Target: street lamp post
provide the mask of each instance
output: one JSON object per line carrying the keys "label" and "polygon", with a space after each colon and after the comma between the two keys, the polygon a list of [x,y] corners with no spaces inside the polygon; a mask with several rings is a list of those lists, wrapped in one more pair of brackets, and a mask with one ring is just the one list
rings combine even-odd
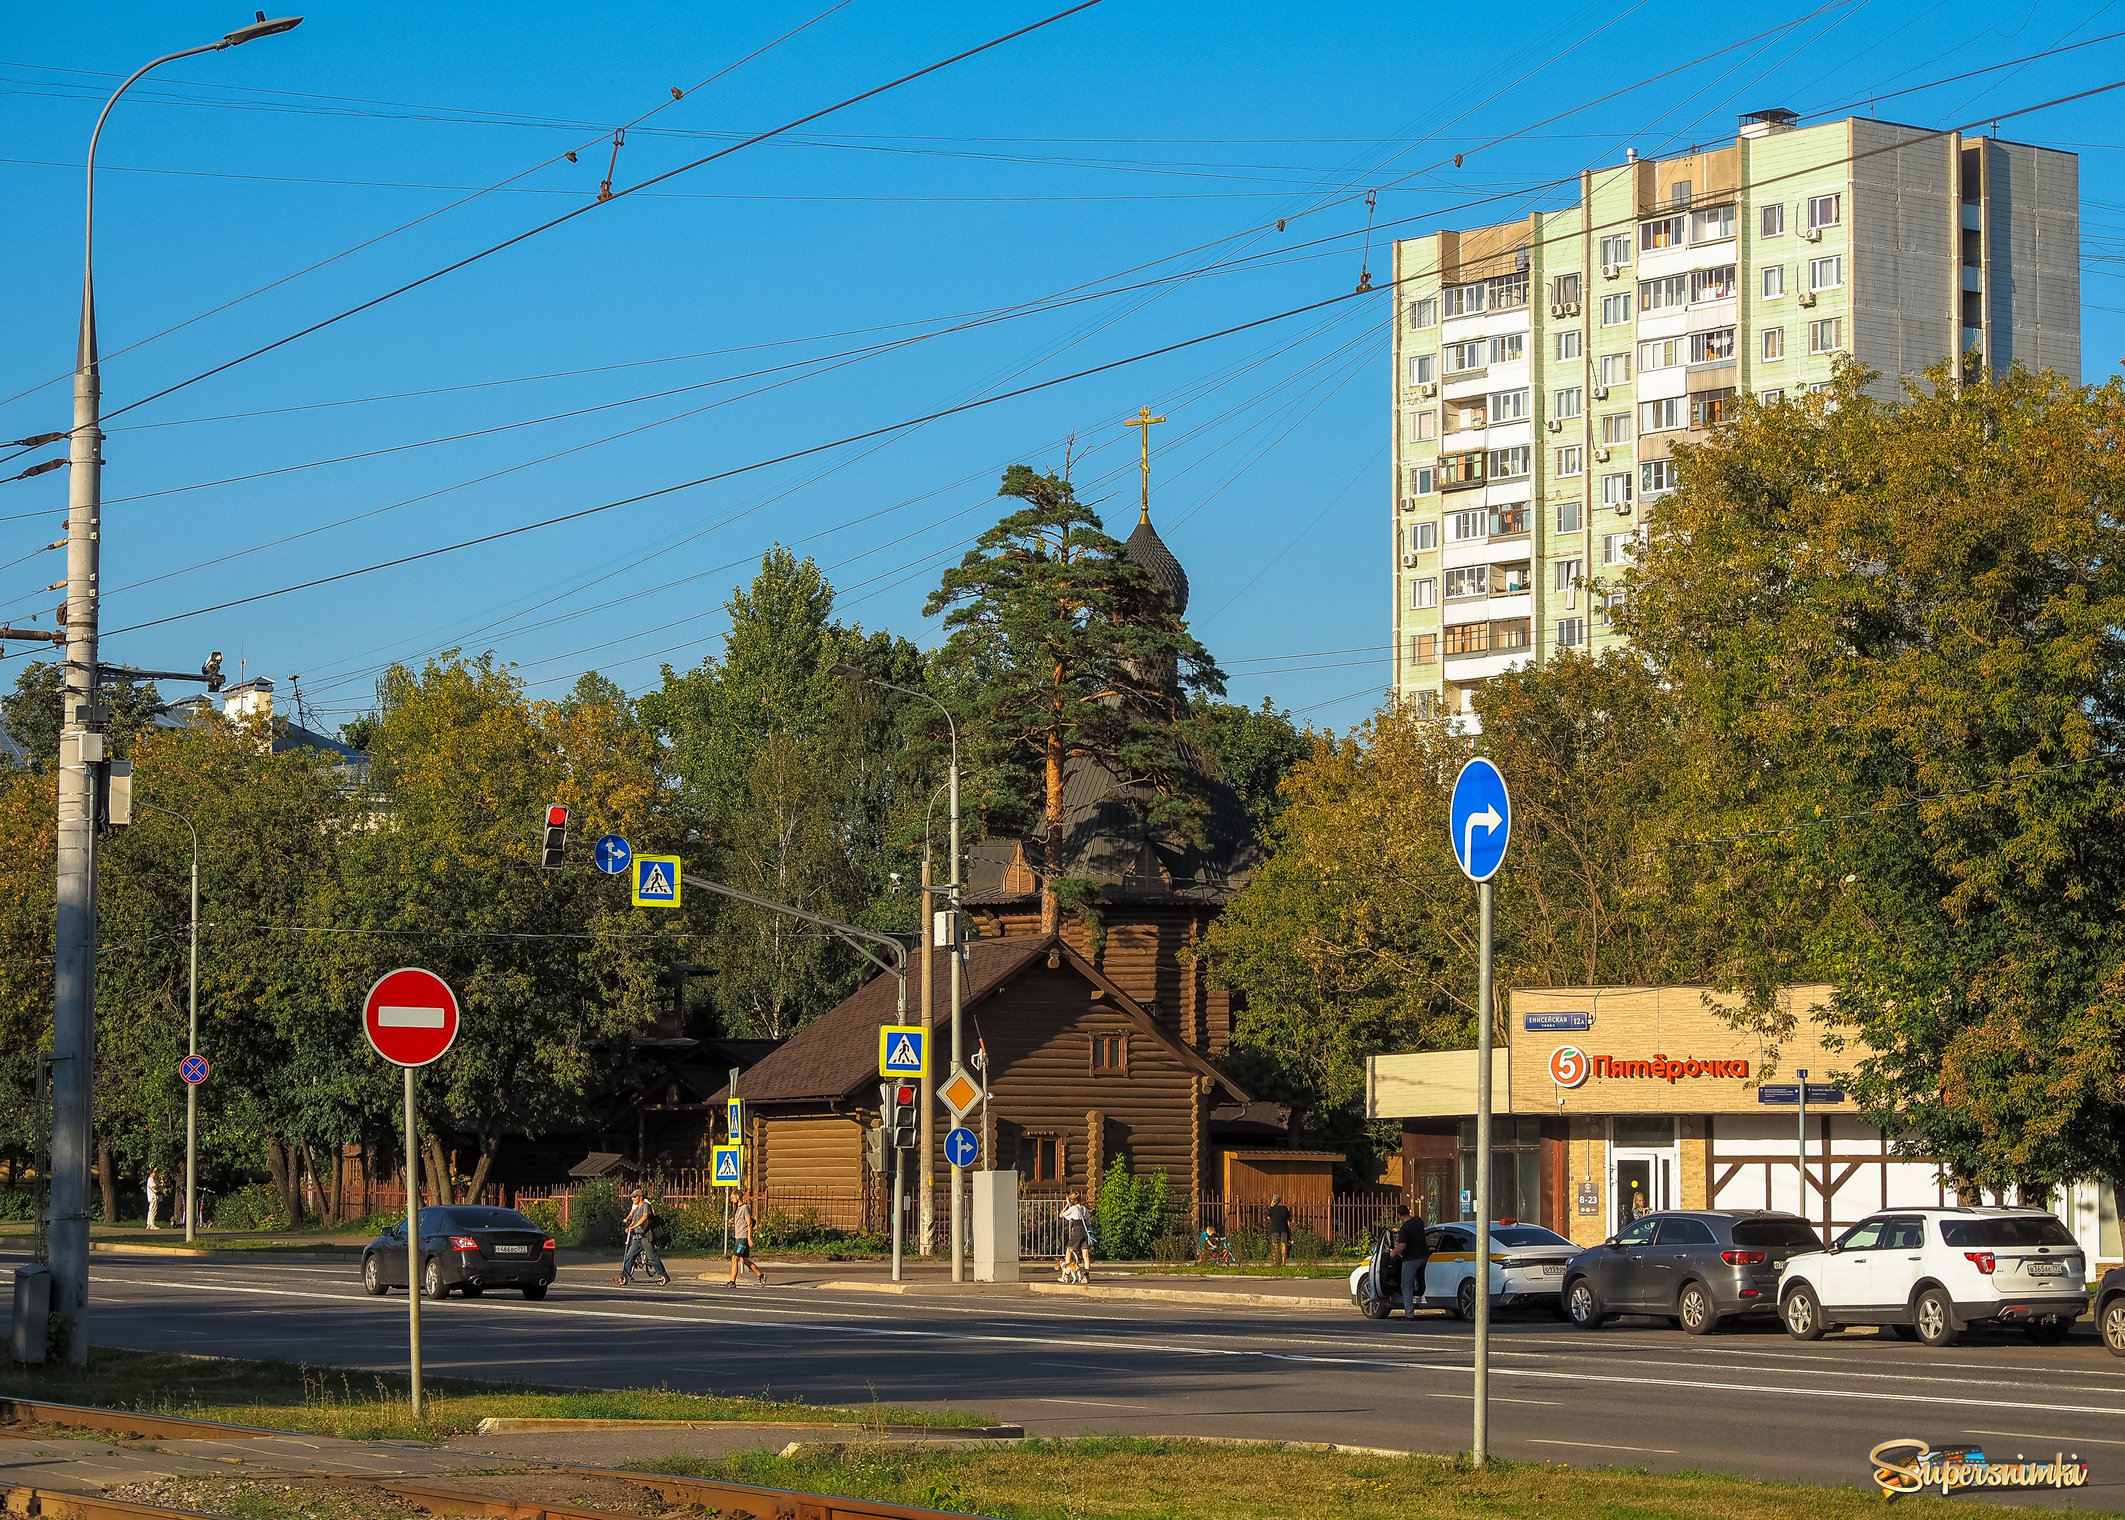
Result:
{"label": "street lamp post", "polygon": [[[950,962],[950,1025],[951,1069],[956,1072],[962,1064],[963,958],[960,942],[960,901],[964,884],[962,875],[959,749],[955,721],[943,703],[925,691],[885,681],[843,661],[830,666],[830,673],[843,679],[895,691],[931,703],[947,721],[951,744],[949,791],[950,840],[946,882],[941,885],[946,894],[953,927]],[[963,1169],[955,1163],[951,1167],[950,1236],[952,1282],[964,1281],[966,1238]],[[931,925],[923,925],[924,936],[931,936]]]}
{"label": "street lamp post", "polygon": [[[143,803],[138,805],[144,810],[162,813],[183,822],[191,835],[192,853],[190,880],[190,928],[188,994],[188,1055],[198,1055],[198,1012],[197,989],[199,911],[199,843],[196,829],[189,818],[173,810]],[[197,1115],[199,1084],[188,1079],[185,1172],[185,1240],[188,1245],[196,1242],[196,1161]]]}
{"label": "street lamp post", "polygon": [[70,1322],[66,1358],[79,1366],[88,1361],[88,1203],[95,1034],[95,767],[103,762],[103,718],[96,708],[101,443],[99,371],[93,279],[94,172],[100,134],[115,102],[134,83],[159,65],[293,29],[302,17],[268,19],[259,11],[257,21],[211,43],[167,54],[136,70],[107,100],[93,130],[87,158],[83,285],[75,374],[68,526],[61,741],[58,776],[52,1127],[49,1228],[53,1310]]}

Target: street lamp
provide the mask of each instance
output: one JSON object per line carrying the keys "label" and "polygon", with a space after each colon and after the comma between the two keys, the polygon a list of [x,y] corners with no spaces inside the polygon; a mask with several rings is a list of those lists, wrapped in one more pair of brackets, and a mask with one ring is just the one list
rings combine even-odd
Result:
{"label": "street lamp", "polygon": [[[196,829],[189,818],[172,810],[141,802],[141,809],[165,814],[183,822],[191,835],[192,855],[190,882],[190,955],[188,984],[188,1056],[198,1055],[198,1014],[197,991],[199,909],[199,843]],[[187,1118],[185,1174],[185,1239],[187,1244],[196,1243],[196,1155],[198,1083],[187,1079]]]}
{"label": "street lamp", "polygon": [[[950,844],[945,887],[953,929],[950,962],[951,1070],[957,1073],[962,1062],[963,967],[960,942],[960,897],[963,886],[961,860],[960,765],[956,723],[949,709],[931,694],[878,678],[844,661],[829,666],[829,673],[842,679],[894,691],[928,702],[939,710],[947,723],[951,741],[951,766],[949,784]],[[966,1227],[961,1166],[951,1165],[950,1231],[952,1282],[963,1281]],[[932,926],[924,924],[923,931],[929,937]]]}
{"label": "street lamp", "polygon": [[75,370],[67,551],[66,603],[61,613],[65,653],[57,816],[53,1110],[49,1227],[52,1309],[71,1322],[67,1360],[85,1366],[88,1352],[88,1188],[92,1125],[96,919],[94,768],[103,761],[103,716],[94,706],[98,685],[97,635],[101,444],[100,385],[93,278],[94,174],[100,134],[114,104],[134,82],[162,64],[290,30],[303,18],[269,19],[260,11],[256,21],[216,41],[159,57],[130,75],[107,100],[93,130],[86,163],[83,288]]}

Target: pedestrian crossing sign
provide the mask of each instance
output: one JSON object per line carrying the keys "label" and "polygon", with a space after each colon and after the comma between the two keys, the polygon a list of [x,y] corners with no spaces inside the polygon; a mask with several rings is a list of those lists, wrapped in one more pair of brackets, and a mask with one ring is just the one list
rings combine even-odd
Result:
{"label": "pedestrian crossing sign", "polygon": [[713,1149],[713,1184],[717,1187],[737,1187],[742,1184],[743,1168],[742,1145],[715,1145]]}
{"label": "pedestrian crossing sign", "polygon": [[632,859],[633,885],[633,902],[634,906],[677,908],[681,906],[681,863],[678,857],[638,855]]}
{"label": "pedestrian crossing sign", "polygon": [[920,1078],[927,1075],[928,1030],[920,1026],[888,1026],[880,1028],[879,1055],[879,1075],[886,1078]]}

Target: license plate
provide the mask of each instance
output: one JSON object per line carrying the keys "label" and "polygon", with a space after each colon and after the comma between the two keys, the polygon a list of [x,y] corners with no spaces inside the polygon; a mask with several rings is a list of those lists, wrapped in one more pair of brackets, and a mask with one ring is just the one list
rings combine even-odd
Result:
{"label": "license plate", "polygon": [[2056,1277],[2065,1275],[2064,1263],[2038,1260],[2025,1263],[2025,1270],[2031,1276]]}
{"label": "license plate", "polygon": [[491,1248],[493,1255],[504,1255],[527,1256],[530,1252],[530,1247],[526,1245],[497,1245]]}
{"label": "license plate", "polygon": [[1561,1277],[1564,1272],[1564,1264],[1560,1263],[1546,1264],[1542,1267],[1543,1276]]}

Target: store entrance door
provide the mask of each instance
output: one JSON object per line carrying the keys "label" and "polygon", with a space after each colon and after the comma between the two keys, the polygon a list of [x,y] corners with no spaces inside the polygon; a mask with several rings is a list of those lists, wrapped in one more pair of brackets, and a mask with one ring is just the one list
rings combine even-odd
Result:
{"label": "store entrance door", "polygon": [[1612,1191],[1614,1217],[1611,1222],[1611,1234],[1620,1232],[1641,1216],[1672,1206],[1670,1195],[1672,1166],[1670,1156],[1666,1152],[1620,1151],[1616,1152],[1614,1184]]}

